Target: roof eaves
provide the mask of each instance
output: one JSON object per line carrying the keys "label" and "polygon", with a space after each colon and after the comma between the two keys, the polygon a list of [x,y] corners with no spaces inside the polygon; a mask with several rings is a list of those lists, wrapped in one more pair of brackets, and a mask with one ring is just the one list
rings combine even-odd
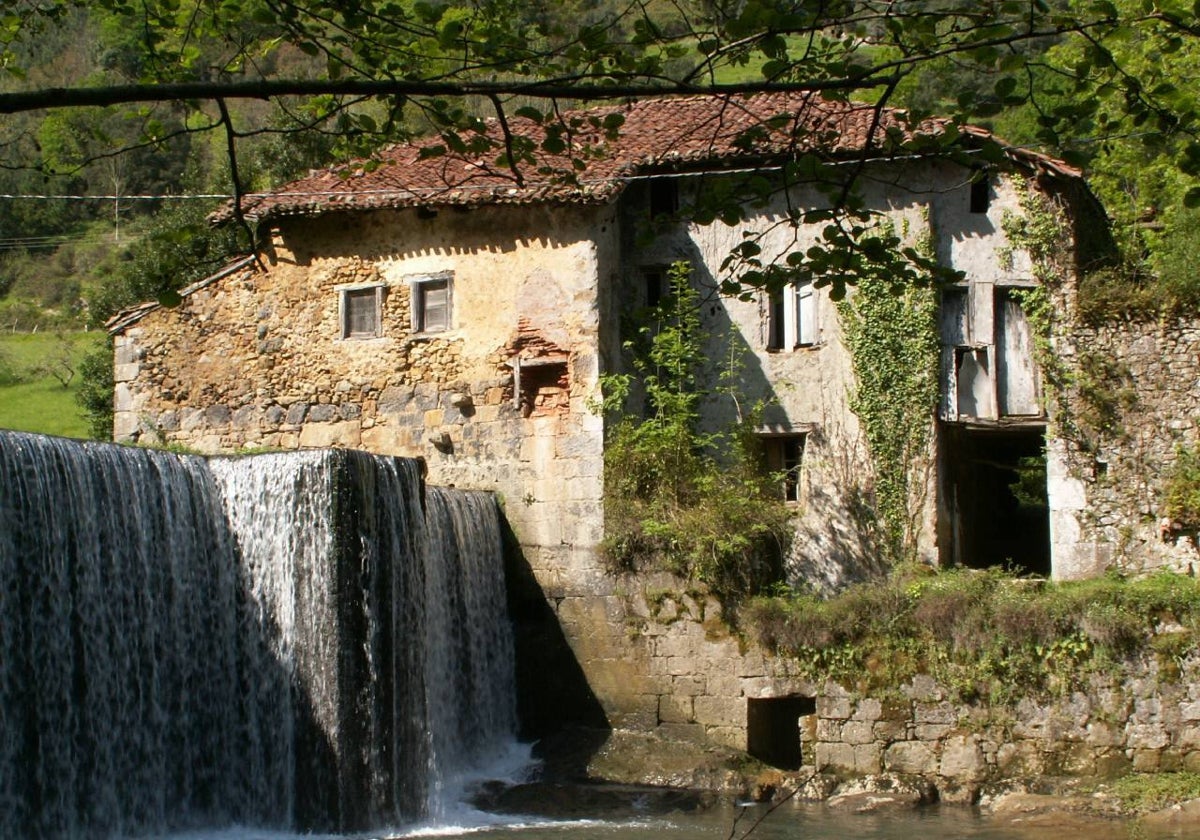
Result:
{"label": "roof eaves", "polygon": [[[139,321],[150,313],[162,307],[159,302],[145,302],[121,310],[104,323],[105,329],[111,335],[116,335]],[[257,263],[257,255],[247,255],[228,264],[215,273],[187,286],[180,291],[180,296],[185,298],[198,291]],[[254,272],[246,272],[248,276]]]}

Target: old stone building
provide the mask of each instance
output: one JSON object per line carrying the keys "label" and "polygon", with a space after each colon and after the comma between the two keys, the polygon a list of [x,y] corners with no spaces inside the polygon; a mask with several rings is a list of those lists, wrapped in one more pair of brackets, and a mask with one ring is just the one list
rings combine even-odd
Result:
{"label": "old stone building", "polygon": [[[537,164],[496,165],[506,135],[494,122],[485,129],[499,146],[477,154],[421,152],[435,141],[392,147],[379,155],[378,165],[325,170],[243,203],[263,245],[258,253],[185,290],[177,308],[148,304],[114,318],[117,440],[182,444],[215,454],[252,448],[349,447],[426,459],[431,483],[494,490],[502,496],[508,520],[607,720],[614,725],[665,726],[745,747],[748,700],[789,693],[786,666],[739,654],[733,641],[682,628],[644,629],[637,593],[606,572],[596,549],[603,535],[603,419],[594,408],[601,374],[621,369],[626,314],[658,299],[666,265],[685,259],[699,288],[712,292],[729,276],[725,258],[751,236],[768,264],[822,242],[824,223],[793,224],[795,209],[828,206],[828,193],[787,163],[814,157],[853,176],[864,203],[906,243],[922,243],[959,278],[940,290],[940,407],[928,407],[929,443],[912,461],[910,532],[919,555],[934,565],[1004,563],[1066,579],[1094,574],[1108,567],[1190,563],[1190,548],[1161,542],[1155,522],[1155,489],[1147,485],[1132,510],[1124,469],[1146,469],[1110,458],[1103,477],[1059,431],[1036,349],[1039,327],[1025,310],[1026,292],[1044,285],[1034,256],[1011,236],[1036,195],[1063,223],[1053,256],[1060,274],[1049,297],[1060,316],[1052,346],[1068,358],[1089,342],[1123,343],[1123,336],[1075,332],[1069,317],[1081,264],[1106,254],[1103,216],[1075,169],[1001,143],[999,157],[980,154],[995,138],[935,121],[911,127],[897,113],[799,95],[766,95],[743,99],[691,98],[651,100],[568,115],[552,145],[542,124],[514,117],[507,129],[537,152]],[[789,574],[829,588],[873,571],[875,547],[854,513],[875,482],[871,453],[850,399],[857,385],[838,304],[824,287],[799,274],[783,291],[707,296],[704,316],[714,368],[736,366],[741,394],[766,405],[760,430],[772,465],[788,474],[782,491],[796,509],[797,535]],[[702,223],[680,208],[701,206],[706,195],[758,188],[742,219]],[[1189,408],[1154,399],[1160,420],[1180,440],[1196,439]],[[1013,494],[1019,475],[1048,475],[1032,503]],[[735,411],[732,402],[712,401],[705,409],[714,424]],[[946,140],[954,156],[920,152],[930,138]],[[1168,441],[1152,444],[1156,458],[1173,451]],[[1177,341],[1148,335],[1137,346]]]}

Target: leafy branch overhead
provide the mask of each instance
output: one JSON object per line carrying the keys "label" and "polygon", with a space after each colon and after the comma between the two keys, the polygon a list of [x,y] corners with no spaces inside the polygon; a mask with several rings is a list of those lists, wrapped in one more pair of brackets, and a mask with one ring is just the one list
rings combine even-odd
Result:
{"label": "leafy branch overhead", "polygon": [[[597,4],[478,0],[450,3],[403,0],[162,0],[20,0],[0,24],[0,60],[10,79],[0,94],[0,113],[73,106],[174,101],[191,106],[218,99],[326,96],[329,116],[349,108],[347,128],[383,140],[405,130],[405,109],[414,109],[456,131],[469,131],[474,114],[457,111],[447,100],[470,95],[497,97],[505,109],[533,100],[603,100],[675,93],[802,90],[887,104],[897,87],[932,63],[951,61],[962,72],[983,72],[992,82],[990,89],[962,90],[952,116],[971,117],[1040,98],[1033,76],[1053,72],[1077,95],[1041,107],[1038,120],[1048,142],[1070,134],[1100,115],[1107,98],[1077,94],[1118,91],[1124,113],[1104,116],[1110,126],[1117,117],[1164,132],[1191,133],[1195,128],[1194,103],[1186,89],[1130,70],[1129,42],[1141,42],[1165,56],[1179,52],[1199,31],[1196,6],[1188,2],[945,0],[934,3],[897,3],[890,0],[844,0],[815,4],[783,0],[728,2],[625,0]],[[104,19],[109,30],[127,33],[117,71],[86,85],[60,89],[23,74],[31,45],[44,31],[81,10]],[[1075,45],[1057,65],[1030,47],[1050,41]]]}
{"label": "leafy branch overhead", "polygon": [[[169,160],[172,147],[212,130],[222,139],[208,150],[225,161],[224,193],[239,197],[270,188],[316,162],[362,158],[346,176],[378,167],[389,143],[421,137],[427,153],[465,159],[485,170],[506,171],[517,186],[545,168],[564,180],[588,181],[606,139],[623,131],[618,118],[607,115],[598,126],[573,124],[581,105],[618,104],[671,94],[712,94],[728,101],[753,92],[810,93],[824,101],[859,101],[880,116],[854,161],[822,153],[819,144],[798,150],[785,164],[783,182],[820,187],[828,206],[807,209],[786,223],[822,226],[821,241],[778,259],[764,257],[749,237],[730,258],[731,292],[779,284],[800,265],[839,296],[847,279],[874,265],[923,277],[934,266],[881,233],[856,192],[865,165],[878,154],[959,155],[958,124],[992,117],[1073,166],[1131,144],[1145,150],[1138,171],[1169,161],[1176,179],[1132,180],[1161,216],[1200,202],[1195,86],[1169,72],[1196,65],[1199,7],[1190,0],[947,0],[907,3],[894,0],[601,0],[451,0],[15,0],[0,18],[0,113],[16,115],[0,131],[0,170],[36,166],[43,178],[125,150]],[[97,71],[84,76],[48,72],[42,51],[83,19],[96,34]],[[745,206],[769,187],[749,176],[723,195],[715,191],[687,210],[695,221],[737,222]],[[58,120],[57,137],[26,118],[39,113],[104,108],[102,118]],[[110,174],[111,192],[120,196],[146,182],[140,165]],[[740,131],[745,152],[789,116],[778,113]],[[306,155],[245,152],[268,137],[280,137]],[[914,131],[935,112],[951,119],[936,136]],[[542,128],[535,140],[518,128],[521,119]],[[884,126],[886,113],[898,115],[905,125]],[[1137,218],[1143,210],[1116,210],[1118,218]],[[994,164],[998,149],[982,142],[982,150]]]}

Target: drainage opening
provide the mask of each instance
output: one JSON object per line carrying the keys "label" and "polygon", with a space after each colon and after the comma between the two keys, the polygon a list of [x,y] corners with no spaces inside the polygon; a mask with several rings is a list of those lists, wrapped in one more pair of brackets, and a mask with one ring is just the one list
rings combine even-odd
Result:
{"label": "drainage opening", "polygon": [[750,755],[771,766],[786,770],[797,770],[803,765],[803,742],[804,718],[815,715],[816,707],[815,698],[800,696],[788,696],[775,698],[749,698],[747,710],[747,751]]}

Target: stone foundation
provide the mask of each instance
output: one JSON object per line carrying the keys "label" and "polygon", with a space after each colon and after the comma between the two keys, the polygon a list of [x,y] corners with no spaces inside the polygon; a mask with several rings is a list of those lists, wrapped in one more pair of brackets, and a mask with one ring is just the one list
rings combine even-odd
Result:
{"label": "stone foundation", "polygon": [[767,654],[728,633],[713,602],[667,587],[667,578],[654,578],[623,598],[631,610],[622,613],[614,599],[608,620],[625,622],[631,655],[603,660],[585,646],[575,648],[588,675],[638,688],[640,700],[609,721],[615,728],[647,731],[667,740],[716,744],[744,752],[753,742],[748,711],[751,699],[808,698],[813,711],[794,720],[804,766],[813,772],[838,776],[913,775],[928,778],[944,801],[973,801],[985,784],[1031,777],[1113,777],[1129,772],[1200,771],[1200,655],[1164,668],[1153,658],[1128,664],[1123,673],[1095,679],[1064,696],[1046,699],[1026,698],[1014,705],[988,706],[953,701],[951,692],[924,676],[883,695],[865,695],[828,681],[818,685],[800,675],[797,663]]}

